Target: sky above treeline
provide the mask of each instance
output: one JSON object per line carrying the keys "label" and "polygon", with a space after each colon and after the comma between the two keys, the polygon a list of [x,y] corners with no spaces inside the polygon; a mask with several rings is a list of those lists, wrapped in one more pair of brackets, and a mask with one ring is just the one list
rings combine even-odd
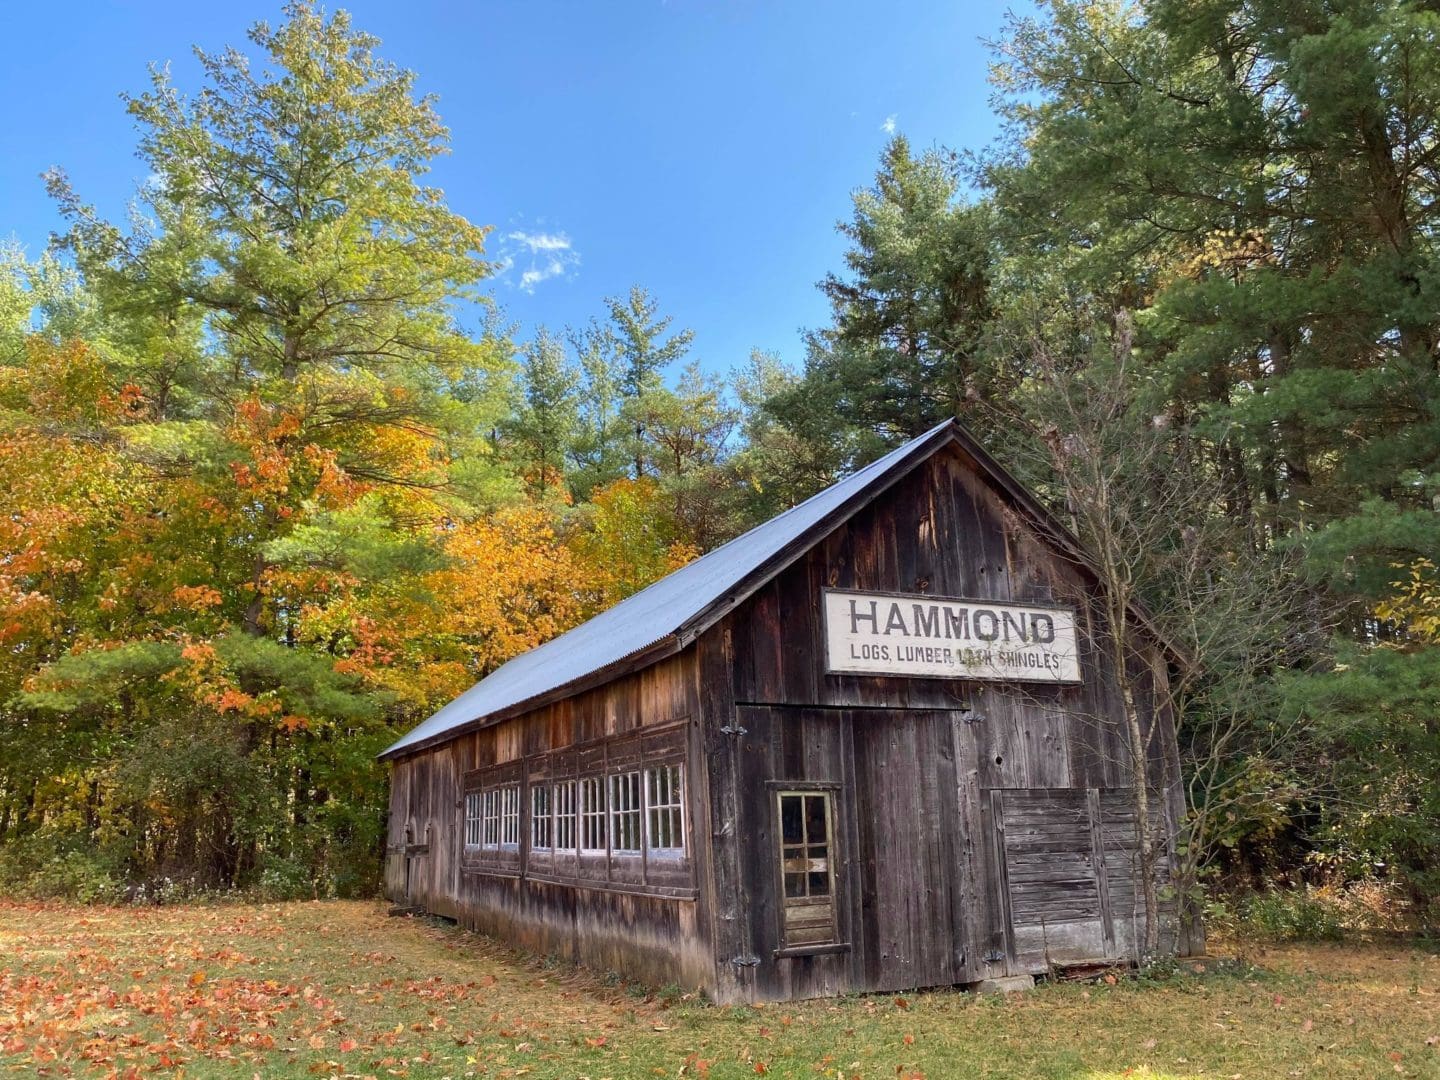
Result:
{"label": "sky above treeline", "polygon": [[[1000,32],[1007,9],[1027,11],[1025,4],[919,2],[730,2],[690,0],[578,3],[351,0],[354,24],[382,38],[381,55],[418,73],[420,91],[438,95],[438,110],[452,132],[452,151],[431,174],[455,211],[493,228],[488,254],[505,267],[491,290],[522,337],[541,324],[563,329],[602,311],[602,298],[644,284],[678,323],[696,330],[695,354],[710,371],[727,372],[758,346],[799,363],[803,329],[825,324],[829,309],[814,283],[842,266],[843,240],[834,225],[849,212],[849,192],[869,182],[890,131],[904,132],[916,147],[980,148],[999,131],[989,105],[986,39]],[[148,65],[168,63],[181,90],[202,85],[191,48],[249,47],[244,32],[253,21],[280,18],[279,2],[196,3],[192,0],[85,0],[71,4],[0,4],[0,35],[9,45],[0,75],[6,108],[0,164],[0,240],[17,239],[33,258],[60,224],[39,175],[52,165],[66,169],[78,193],[112,219],[121,219],[145,168],[134,156],[136,133],[118,94],[145,90]]]}

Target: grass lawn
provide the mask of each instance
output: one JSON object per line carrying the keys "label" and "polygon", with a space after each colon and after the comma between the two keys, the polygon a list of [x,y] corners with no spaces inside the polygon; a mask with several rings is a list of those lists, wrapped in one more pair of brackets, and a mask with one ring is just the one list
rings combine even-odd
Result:
{"label": "grass lawn", "polygon": [[1204,973],[1106,984],[1045,986],[1029,994],[996,999],[949,991],[750,1007],[712,1007],[677,991],[653,995],[515,953],[496,943],[426,920],[389,918],[377,903],[328,902],[123,909],[0,904],[0,1074],[204,1077],[364,1076],[589,1078],[790,1076],[844,1078],[1034,1077],[1083,1080],[1186,1077],[1440,1077],[1440,957],[1408,946],[1251,948],[1249,966],[1211,963]]}

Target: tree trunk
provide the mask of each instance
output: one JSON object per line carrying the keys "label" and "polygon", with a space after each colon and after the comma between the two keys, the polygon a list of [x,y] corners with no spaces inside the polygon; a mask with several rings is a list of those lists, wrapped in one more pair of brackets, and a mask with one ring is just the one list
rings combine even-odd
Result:
{"label": "tree trunk", "polygon": [[1155,955],[1159,945],[1158,891],[1156,885],[1156,854],[1151,823],[1150,792],[1148,781],[1148,758],[1143,727],[1136,704],[1129,674],[1122,672],[1120,678],[1122,688],[1132,770],[1131,785],[1135,805],[1137,840],[1145,923],[1141,960]]}

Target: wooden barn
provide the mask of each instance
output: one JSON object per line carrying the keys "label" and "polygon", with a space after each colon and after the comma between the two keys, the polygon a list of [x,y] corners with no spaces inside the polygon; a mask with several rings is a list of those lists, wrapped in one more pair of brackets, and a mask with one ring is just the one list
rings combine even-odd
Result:
{"label": "wooden barn", "polygon": [[[1019,979],[1073,963],[1134,959],[1144,930],[1137,819],[1121,694],[1108,661],[1095,575],[1074,537],[955,423],[944,424],[553,641],[510,661],[384,752],[393,769],[385,884],[390,899],[546,953],[651,982],[703,988],[716,1001],[752,1001]],[[1146,737],[1158,878],[1170,877],[1176,828],[1185,810],[1172,717],[1155,707],[1175,660],[1158,639],[1134,660]],[[1162,948],[1183,953],[1201,950],[1198,928],[1162,901]]]}

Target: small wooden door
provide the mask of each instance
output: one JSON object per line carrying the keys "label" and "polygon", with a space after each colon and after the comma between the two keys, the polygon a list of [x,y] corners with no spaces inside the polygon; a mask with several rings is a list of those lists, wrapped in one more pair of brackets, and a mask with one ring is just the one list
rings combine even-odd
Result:
{"label": "small wooden door", "polygon": [[428,871],[431,827],[427,824],[423,843],[413,843],[413,829],[407,825],[406,834],[405,859],[405,901],[408,906],[424,906],[427,899]]}

